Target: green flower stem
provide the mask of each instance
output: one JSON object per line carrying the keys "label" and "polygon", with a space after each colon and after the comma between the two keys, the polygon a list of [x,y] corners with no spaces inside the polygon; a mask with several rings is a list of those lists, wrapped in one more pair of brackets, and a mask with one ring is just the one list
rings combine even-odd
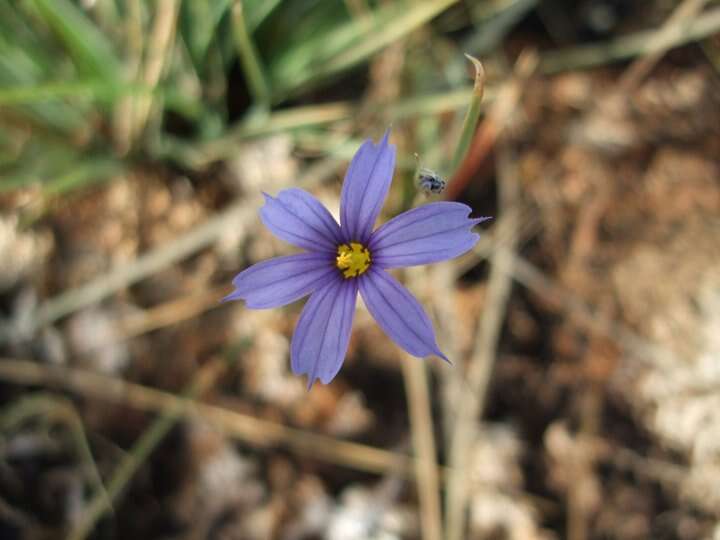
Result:
{"label": "green flower stem", "polygon": [[269,86],[265,74],[258,52],[247,29],[242,0],[236,0],[232,10],[233,31],[233,35],[238,54],[248,83],[249,89],[253,96],[256,104],[260,107],[265,109],[269,108],[271,99]]}
{"label": "green flower stem", "polygon": [[465,117],[459,141],[455,151],[451,165],[453,173],[458,169],[469,149],[472,142],[480,115],[480,108],[484,93],[485,79],[485,74],[483,66],[479,60],[467,54],[464,55],[473,63],[476,71],[473,92],[470,100],[470,104]]}

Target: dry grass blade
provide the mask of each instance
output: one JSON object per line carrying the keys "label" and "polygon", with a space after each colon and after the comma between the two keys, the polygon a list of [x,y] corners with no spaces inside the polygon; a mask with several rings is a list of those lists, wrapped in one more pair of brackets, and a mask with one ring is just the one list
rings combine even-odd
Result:
{"label": "dry grass blade", "polygon": [[716,8],[705,12],[702,17],[698,17],[689,23],[683,21],[677,22],[659,30],[650,30],[616,38],[602,43],[583,45],[564,50],[554,51],[543,55],[541,63],[541,70],[546,73],[554,73],[607,64],[611,62],[670,49],[704,38],[720,30],[720,9]]}
{"label": "dry grass blade", "polygon": [[267,108],[269,107],[271,99],[271,93],[267,82],[267,78],[256,47],[248,30],[242,0],[236,0],[232,8],[233,34],[238,54],[248,82],[249,87],[254,97],[256,105]]}
{"label": "dry grass blade", "polygon": [[[458,401],[457,417],[451,441],[450,456],[451,473],[447,493],[447,539],[458,540],[464,537],[468,482],[467,471],[471,448],[477,433],[475,427],[476,419],[482,408],[496,354],[496,349],[512,285],[511,272],[513,261],[511,256],[516,244],[518,227],[517,214],[513,213],[515,218],[502,221],[508,230],[505,248],[495,250],[490,259],[491,269],[488,286],[488,294],[464,387],[458,390],[463,396]],[[508,148],[501,148],[499,159],[500,210],[503,215],[517,205],[518,189],[517,172]]]}
{"label": "dry grass blade", "polygon": [[[247,231],[252,219],[256,219],[256,213],[261,201],[260,197],[250,197],[234,203],[221,213],[167,244],[162,245],[154,250],[142,255],[131,264],[116,269],[77,288],[61,293],[40,306],[34,322],[36,328],[50,324],[78,310],[89,306],[180,261],[194,253],[211,245],[226,231],[232,228],[243,231]],[[321,182],[335,171],[338,161],[334,158],[327,158],[308,168],[297,183],[302,186],[310,186]],[[0,325],[0,344],[7,342],[11,330]]]}
{"label": "dry grass blade", "polygon": [[[181,404],[177,403],[174,407],[164,410],[162,415],[151,424],[120,462],[108,483],[107,493],[103,490],[98,493],[91,499],[82,515],[81,520],[75,525],[67,540],[82,540],[88,536],[96,524],[111,507],[112,502],[118,498],[138,470],[180,417]],[[225,367],[224,362],[214,361],[203,367],[195,376],[186,393],[186,397],[180,400],[195,398],[212,386]]]}
{"label": "dry grass blade", "polygon": [[427,376],[427,367],[424,362],[408,355],[403,356],[402,367],[408,400],[408,404],[415,457],[415,473],[420,503],[420,514],[422,538],[426,540],[440,540],[442,536],[442,528],[440,506],[440,495],[433,427]]}
{"label": "dry grass blade", "polygon": [[[128,15],[126,23],[128,42],[128,57],[126,61],[126,70],[129,81],[138,82],[141,65],[144,40],[142,21],[142,9],[139,0],[129,0],[127,4]],[[133,128],[133,119],[135,115],[136,96],[129,95],[122,98],[118,103],[115,111],[113,120],[114,142],[116,149],[120,155],[127,154],[132,144]]]}
{"label": "dry grass blade", "polygon": [[[518,58],[514,71],[514,77],[498,90],[496,98],[476,132],[468,149],[449,182],[446,198],[450,200],[457,198],[490,152],[498,137],[504,129],[509,118],[516,107],[525,83],[535,70],[538,63],[538,55],[533,51],[524,51]],[[482,80],[484,93],[484,74]]]}
{"label": "dry grass blade", "polygon": [[240,203],[236,203],[222,213],[170,243],[163,246],[138,258],[133,264],[119,268],[99,277],[85,285],[61,294],[49,300],[40,307],[35,323],[37,327],[52,323],[69,314],[93,304],[122,289],[166,268],[216,241],[219,236],[229,227],[239,227],[242,231],[254,216],[258,201],[253,198]]}
{"label": "dry grass blade", "polygon": [[630,92],[635,89],[650,72],[663,55],[670,47],[667,43],[666,35],[672,32],[675,26],[692,21],[703,9],[709,0],[684,0],[675,10],[654,36],[653,41],[665,45],[655,48],[653,46],[654,51],[645,56],[639,58],[634,61],[623,74],[619,83],[620,87],[626,92]]}
{"label": "dry grass blade", "polygon": [[128,339],[190,319],[220,305],[217,301],[228,293],[229,285],[224,285],[198,293],[192,294],[175,299],[145,311],[128,316],[120,321],[120,333],[121,339]]}
{"label": "dry grass blade", "polygon": [[142,410],[153,412],[174,411],[179,417],[199,419],[210,423],[222,432],[247,444],[261,448],[276,445],[282,445],[302,455],[363,471],[381,474],[395,472],[411,479],[414,470],[413,459],[405,455],[312,433],[230,410],[225,408],[179,397],[171,393],[99,374],[83,370],[40,365],[34,362],[2,358],[0,362],[0,379],[18,384],[34,384],[60,388],[86,397],[124,404]]}
{"label": "dry grass blade", "polygon": [[641,360],[654,364],[666,367],[679,364],[674,353],[640,336],[625,326],[602,315],[595,314],[590,306],[574,294],[555,282],[532,264],[518,255],[514,255],[513,276],[519,283],[539,294],[555,304],[559,304],[562,309],[579,324],[589,331],[610,339]]}
{"label": "dry grass blade", "polygon": [[87,465],[96,491],[97,498],[102,500],[108,510],[114,513],[112,501],[104,485],[85,432],[81,418],[72,402],[64,397],[45,393],[36,393],[20,399],[0,411],[0,428],[5,436],[15,427],[33,417],[40,417],[46,419],[54,419],[67,425],[72,434],[74,442],[80,457]]}
{"label": "dry grass blade", "polygon": [[[169,62],[169,58],[172,53],[174,44],[174,36],[176,29],[179,4],[178,0],[159,0],[154,25],[149,38],[147,54],[144,70],[144,83],[150,88],[157,86],[165,69]],[[145,96],[138,99],[133,110],[134,115],[131,140],[139,135],[145,127],[153,106],[152,97]]]}
{"label": "dry grass blade", "polygon": [[486,76],[484,68],[480,60],[465,53],[466,58],[472,63],[475,70],[475,76],[472,95],[469,104],[463,123],[459,139],[452,161],[452,167],[453,171],[457,170],[468,151],[472,142],[480,115],[481,105],[483,100]]}

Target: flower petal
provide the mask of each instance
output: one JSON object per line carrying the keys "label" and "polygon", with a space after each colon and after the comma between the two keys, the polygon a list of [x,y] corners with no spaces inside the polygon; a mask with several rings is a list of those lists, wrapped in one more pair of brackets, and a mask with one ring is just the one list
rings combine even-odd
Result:
{"label": "flower petal", "polygon": [[262,221],[270,231],[280,238],[294,245],[313,251],[335,252],[338,245],[344,241],[340,228],[335,220],[329,212],[317,199],[307,192],[298,188],[281,190],[276,198],[264,193],[267,202],[260,212]]}
{"label": "flower petal", "polygon": [[358,288],[356,279],[344,280],[336,273],[336,278],[313,293],[303,309],[292,338],[291,347],[291,364],[294,374],[308,374],[308,389],[319,378],[323,384],[328,384],[335,376],[343,363],[348,346],[355,309]]}
{"label": "flower petal", "polygon": [[313,253],[304,253],[276,258],[257,263],[236,276],[233,281],[236,290],[225,298],[224,301],[231,300],[244,299],[247,307],[257,309],[277,307],[288,304],[309,294],[337,276],[338,272],[334,265],[332,257],[325,254]]}
{"label": "flower petal", "polygon": [[407,352],[416,357],[424,357],[434,354],[448,361],[446,356],[439,350],[430,319],[422,307],[407,289],[385,271],[373,266],[359,281],[360,292],[368,309],[379,325],[390,338]]}
{"label": "flower petal", "polygon": [[373,233],[368,246],[372,255],[372,262],[382,268],[392,268],[426,264],[446,260],[459,256],[473,247],[479,239],[479,235],[470,231],[472,227],[489,218],[468,219],[471,208],[461,203],[444,201],[427,204],[402,213],[380,227]]}
{"label": "flower petal", "polygon": [[388,143],[389,129],[377,146],[369,139],[362,145],[353,158],[347,171],[342,188],[340,210],[341,225],[346,241],[356,241],[362,243],[367,241],[387,195],[392,179],[395,162],[395,146]]}

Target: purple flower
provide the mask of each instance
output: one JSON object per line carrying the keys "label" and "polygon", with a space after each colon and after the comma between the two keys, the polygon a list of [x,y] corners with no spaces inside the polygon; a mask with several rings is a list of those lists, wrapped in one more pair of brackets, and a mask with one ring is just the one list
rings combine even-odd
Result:
{"label": "purple flower", "polygon": [[435,202],[404,212],[373,231],[373,227],[389,190],[395,163],[395,146],[388,143],[389,129],[378,145],[368,139],[359,149],[349,166],[342,189],[340,208],[340,226],[318,199],[301,189],[293,188],[283,190],[275,197],[265,194],[266,203],[259,213],[265,226],[278,237],[308,252],[276,258],[256,264],[237,275],[233,281],[236,290],[224,300],[244,299],[248,308],[260,309],[283,306],[311,294],[300,316],[291,342],[291,364],[294,374],[308,374],[308,388],[318,379],[326,385],[334,378],[342,365],[348,347],[358,290],[373,317],[388,336],[407,352],[416,357],[435,355],[448,360],[439,349],[429,317],[409,291],[388,273],[386,269],[426,264],[454,258],[470,250],[480,237],[470,230],[486,218],[469,219],[470,207],[456,202]]}

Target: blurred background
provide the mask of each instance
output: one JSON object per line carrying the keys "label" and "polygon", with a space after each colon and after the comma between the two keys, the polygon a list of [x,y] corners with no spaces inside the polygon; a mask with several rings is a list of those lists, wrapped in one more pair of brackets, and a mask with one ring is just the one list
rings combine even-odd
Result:
{"label": "blurred background", "polygon": [[[720,539],[720,2],[705,0],[577,0],[0,0],[0,539],[510,539]],[[364,138],[380,136],[391,125],[399,161],[382,221],[408,206],[445,198],[466,202],[478,215],[492,215],[474,252],[450,262],[397,274],[426,306],[451,363],[410,358],[388,339],[360,304],[345,365],[331,385],[307,387],[289,368],[289,341],[303,302],[280,309],[251,311],[240,302],[220,305],[234,275],[255,262],[293,251],[260,225],[261,194],[297,185],[311,191],[337,215],[341,182],[349,160]],[[414,176],[418,161],[449,181],[444,194],[422,194]],[[473,91],[474,68],[463,53],[482,59],[485,70],[484,97]],[[469,129],[475,134],[466,152],[461,141]]]}

